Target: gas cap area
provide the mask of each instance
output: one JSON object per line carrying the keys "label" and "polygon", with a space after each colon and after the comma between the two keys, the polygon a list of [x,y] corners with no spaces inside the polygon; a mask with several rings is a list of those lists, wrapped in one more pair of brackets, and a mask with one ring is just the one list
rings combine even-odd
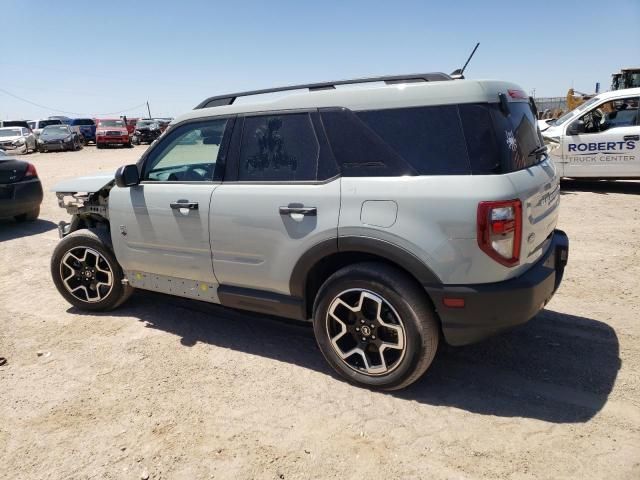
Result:
{"label": "gas cap area", "polygon": [[360,219],[362,224],[385,228],[391,227],[396,221],[398,209],[398,205],[395,201],[385,200],[367,200],[362,203]]}

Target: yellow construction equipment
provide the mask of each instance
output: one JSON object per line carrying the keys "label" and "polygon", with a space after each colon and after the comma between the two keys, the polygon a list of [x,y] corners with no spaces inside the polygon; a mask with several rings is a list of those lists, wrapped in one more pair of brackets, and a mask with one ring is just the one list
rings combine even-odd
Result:
{"label": "yellow construction equipment", "polygon": [[640,87],[640,68],[623,68],[617,73],[612,74],[612,82],[611,89],[615,90]]}

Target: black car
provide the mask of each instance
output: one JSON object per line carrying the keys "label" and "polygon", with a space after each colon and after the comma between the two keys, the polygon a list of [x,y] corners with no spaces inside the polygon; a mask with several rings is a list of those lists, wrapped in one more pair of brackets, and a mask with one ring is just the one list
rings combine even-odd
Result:
{"label": "black car", "polygon": [[79,133],[67,125],[52,125],[44,128],[42,131],[38,140],[38,151],[43,152],[58,150],[77,150],[82,148],[84,142]]}
{"label": "black car", "polygon": [[0,218],[14,217],[16,221],[35,221],[38,217],[43,197],[43,190],[35,168],[33,164],[7,156],[0,150]]}
{"label": "black car", "polygon": [[152,143],[155,139],[159,137],[162,132],[161,126],[159,122],[153,119],[142,119],[137,121],[132,139],[132,143],[136,144],[147,143]]}

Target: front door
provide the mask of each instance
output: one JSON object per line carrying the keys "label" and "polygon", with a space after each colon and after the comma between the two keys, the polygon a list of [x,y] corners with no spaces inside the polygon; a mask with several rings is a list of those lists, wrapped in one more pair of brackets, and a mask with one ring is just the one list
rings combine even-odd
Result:
{"label": "front door", "polygon": [[340,199],[340,178],[329,179],[334,173],[323,167],[323,159],[329,154],[325,139],[316,133],[317,112],[250,116],[238,121],[237,129],[243,133],[233,140],[240,150],[234,155],[236,170],[214,191],[211,212],[211,240],[214,268],[218,281],[226,287],[240,287],[254,291],[258,291],[289,295],[291,275],[298,260],[312,247],[326,240],[337,239],[337,233]]}
{"label": "front door", "polygon": [[140,185],[127,188],[114,187],[110,193],[109,208],[112,239],[116,255],[132,285],[143,288],[196,297],[203,292],[214,292],[217,285],[212,266],[209,239],[209,219],[211,196],[220,183],[223,153],[223,139],[226,127],[232,121],[225,119],[189,122],[175,127],[153,147],[143,162]]}
{"label": "front door", "polygon": [[[580,118],[582,131],[578,134],[565,136],[563,140],[563,155],[562,162],[564,169],[563,176],[572,177],[613,178],[640,177],[640,144],[639,97],[629,97],[605,102],[592,109]],[[566,128],[571,130],[571,125]]]}

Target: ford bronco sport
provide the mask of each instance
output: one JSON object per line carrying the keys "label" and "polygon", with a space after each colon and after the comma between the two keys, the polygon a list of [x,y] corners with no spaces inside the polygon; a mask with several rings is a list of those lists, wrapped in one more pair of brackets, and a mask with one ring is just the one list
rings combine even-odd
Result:
{"label": "ford bronco sport", "polygon": [[[434,73],[304,85],[212,97],[174,121],[165,134],[144,153],[137,164],[121,167],[114,176],[97,176],[65,181],[55,187],[60,205],[73,215],[70,223],[60,222],[61,240],[54,251],[50,268],[57,290],[75,307],[87,310],[110,310],[122,304],[136,287],[247,310],[312,322],[320,351],[337,372],[355,384],[387,390],[401,389],[417,380],[431,364],[441,338],[453,345],[465,345],[530,320],[545,306],[560,284],[568,254],[568,237],[556,228],[559,204],[559,178],[543,144],[530,101],[517,85],[496,81],[454,80],[446,74]],[[275,99],[258,95],[299,90]]]}

